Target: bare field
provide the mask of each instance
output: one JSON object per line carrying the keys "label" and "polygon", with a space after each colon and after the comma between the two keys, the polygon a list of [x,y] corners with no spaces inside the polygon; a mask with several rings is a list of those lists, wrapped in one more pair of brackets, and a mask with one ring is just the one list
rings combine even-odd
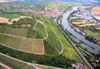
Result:
{"label": "bare field", "polygon": [[82,6],[79,8],[89,8],[94,6]]}
{"label": "bare field", "polygon": [[79,17],[71,17],[71,19],[75,19]]}
{"label": "bare field", "polygon": [[17,21],[21,19],[21,18],[25,18],[25,16],[20,16],[20,18],[16,18],[11,20],[13,23],[13,21]]}
{"label": "bare field", "polygon": [[96,6],[98,7],[94,7],[91,11],[92,12],[95,14],[100,15],[100,6]]}
{"label": "bare field", "polygon": [[6,32],[4,33],[6,34],[13,35],[17,36],[26,37],[28,30],[28,29],[16,28],[8,28]]}
{"label": "bare field", "polygon": [[38,20],[36,21],[40,23],[43,25],[45,24],[41,21],[39,20]]}
{"label": "bare field", "polygon": [[0,18],[0,23],[2,23],[13,24],[12,22],[8,21],[9,19],[1,17]]}
{"label": "bare field", "polygon": [[30,24],[21,24],[21,27],[30,27],[32,25]]}
{"label": "bare field", "polygon": [[84,24],[86,25],[78,25],[81,27],[92,26],[93,25],[93,26],[97,24]]}
{"label": "bare field", "polygon": [[[77,20],[77,22],[73,22],[73,24],[80,24],[91,23],[85,20]],[[79,22],[78,23],[78,21],[79,21]]]}
{"label": "bare field", "polygon": [[95,28],[98,29],[100,30],[100,28]]}

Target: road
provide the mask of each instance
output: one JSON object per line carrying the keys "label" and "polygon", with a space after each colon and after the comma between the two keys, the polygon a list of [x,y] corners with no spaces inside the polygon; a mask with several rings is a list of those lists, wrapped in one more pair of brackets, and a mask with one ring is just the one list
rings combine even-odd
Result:
{"label": "road", "polygon": [[48,21],[52,28],[54,32],[61,44],[62,47],[62,51],[58,54],[61,55],[63,53],[64,49],[63,44],[57,35],[54,29],[49,20],[45,17],[47,21]]}
{"label": "road", "polygon": [[43,65],[32,63],[27,62],[14,58],[9,56],[2,53],[0,53],[0,55],[2,55],[8,58],[21,62],[32,66],[36,68],[37,69],[42,69],[36,66],[39,66],[46,67],[56,69],[63,69],[61,68],[55,67]]}
{"label": "road", "polygon": [[66,34],[59,26],[56,22],[57,19],[60,14],[58,15],[57,15],[54,21],[55,21],[55,23],[59,28],[62,32],[62,33],[66,35],[66,36],[70,41],[79,54],[79,56],[80,54],[83,59],[88,65],[91,69],[94,69],[92,66],[81,53],[78,49],[70,39]]}
{"label": "road", "polygon": [[7,69],[13,69],[4,64],[0,62],[0,65]]}
{"label": "road", "polygon": [[44,28],[46,33],[46,38],[43,39],[46,39],[48,38],[48,34],[46,28],[45,23],[42,17],[40,15],[40,17],[42,20],[44,24]]}

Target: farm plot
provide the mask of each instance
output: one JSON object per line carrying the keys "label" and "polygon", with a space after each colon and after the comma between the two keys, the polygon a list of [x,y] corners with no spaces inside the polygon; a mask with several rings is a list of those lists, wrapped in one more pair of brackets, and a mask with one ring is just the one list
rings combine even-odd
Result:
{"label": "farm plot", "polygon": [[33,39],[21,39],[21,44],[20,42],[19,49],[20,49],[31,52],[37,53],[44,54],[44,47],[43,40]]}
{"label": "farm plot", "polygon": [[48,31],[48,36],[47,41],[54,45],[55,49],[56,47],[58,51],[61,51],[62,49],[61,44],[59,40],[55,34],[51,26],[45,18],[44,16],[41,17],[44,19],[46,27],[47,33]]}
{"label": "farm plot", "polygon": [[31,24],[21,24],[21,27],[31,27]]}
{"label": "farm plot", "polygon": [[73,22],[73,24],[84,24],[91,23],[85,20],[75,20],[77,21]]}
{"label": "farm plot", "polygon": [[75,19],[79,17],[71,17],[71,19]]}
{"label": "farm plot", "polygon": [[6,27],[0,26],[0,33],[6,33],[4,32],[8,29]]}
{"label": "farm plot", "polygon": [[82,25],[78,25],[81,27],[91,26],[95,26],[97,24],[86,24]]}
{"label": "farm plot", "polygon": [[95,14],[100,15],[100,6],[98,6],[94,7],[91,11],[92,12]]}
{"label": "farm plot", "polygon": [[28,64],[23,63],[12,59],[4,56],[2,55],[0,55],[0,62],[1,62],[14,69],[21,69],[28,65]]}
{"label": "farm plot", "polygon": [[46,33],[44,27],[44,25],[38,22],[35,28],[35,30],[39,32],[43,37],[46,37]]}
{"label": "farm plot", "polygon": [[26,37],[28,30],[28,29],[16,28],[8,28],[6,32],[4,33],[6,34],[13,35],[17,36]]}
{"label": "farm plot", "polygon": [[0,18],[1,17],[9,19],[19,18],[21,16],[14,14],[0,14]]}
{"label": "farm plot", "polygon": [[61,33],[55,25],[50,19],[48,19],[51,23],[55,30],[58,36],[63,44],[64,48],[63,55],[68,58],[78,61],[80,61],[79,57],[77,55],[74,50],[70,45],[68,42]]}
{"label": "farm plot", "polygon": [[90,35],[95,37],[95,38],[100,40],[100,33],[95,33],[91,31],[87,30],[85,30],[86,33]]}
{"label": "farm plot", "polygon": [[0,18],[0,23],[2,23],[13,24],[12,22],[8,21],[9,19],[1,17]]}
{"label": "farm plot", "polygon": [[17,21],[21,19],[21,18],[25,18],[25,16],[20,16],[19,18],[15,18],[10,21],[14,22],[12,21]]}
{"label": "farm plot", "polygon": [[0,34],[0,43],[7,45],[13,48],[19,49],[25,51],[27,51],[35,53],[44,54],[44,44],[42,39],[34,39],[24,38],[20,38],[14,37],[3,35]]}
{"label": "farm plot", "polygon": [[100,30],[100,28],[95,28],[98,29]]}
{"label": "farm plot", "polygon": [[37,19],[37,22],[41,23],[43,25],[45,24],[41,21]]}

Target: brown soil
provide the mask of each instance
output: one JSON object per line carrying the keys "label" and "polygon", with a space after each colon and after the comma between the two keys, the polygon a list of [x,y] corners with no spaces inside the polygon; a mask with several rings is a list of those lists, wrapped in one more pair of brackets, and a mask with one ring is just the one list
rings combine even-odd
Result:
{"label": "brown soil", "polygon": [[80,22],[73,22],[73,24],[80,24],[91,23],[85,20],[77,20]]}
{"label": "brown soil", "polygon": [[79,8],[89,8],[94,6],[82,6]]}
{"label": "brown soil", "polygon": [[71,17],[71,19],[75,19],[79,17]]}
{"label": "brown soil", "polygon": [[100,28],[95,28],[98,29],[100,30]]}
{"label": "brown soil", "polygon": [[8,21],[9,19],[1,17],[0,18],[0,23],[2,23],[13,24],[12,22]]}
{"label": "brown soil", "polygon": [[96,6],[98,7],[94,7],[91,11],[92,12],[95,14],[100,15],[100,6]]}
{"label": "brown soil", "polygon": [[16,18],[11,20],[12,22],[15,21],[21,20],[19,19],[21,18],[25,18],[25,16],[19,16],[21,17],[19,18]]}
{"label": "brown soil", "polygon": [[36,21],[40,23],[43,25],[45,24],[41,21],[39,20],[38,20]]}
{"label": "brown soil", "polygon": [[84,25],[80,25],[78,26],[83,27],[95,25],[97,24],[86,24]]}

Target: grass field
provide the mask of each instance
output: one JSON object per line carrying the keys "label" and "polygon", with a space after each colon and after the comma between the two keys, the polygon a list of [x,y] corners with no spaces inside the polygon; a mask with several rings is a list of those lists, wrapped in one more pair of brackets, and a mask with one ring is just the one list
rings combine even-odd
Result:
{"label": "grass field", "polygon": [[95,38],[100,40],[100,33],[96,33],[88,30],[85,30],[86,33],[90,35],[95,37]]}
{"label": "grass field", "polygon": [[36,15],[36,19],[43,21],[42,20],[38,14],[34,14],[35,17]]}
{"label": "grass field", "polygon": [[47,33],[48,31],[48,36],[47,41],[49,41],[53,46],[54,44],[54,48],[55,46],[60,52],[62,49],[61,44],[54,32],[51,26],[47,21],[44,16],[41,17],[44,19],[46,27]]}
{"label": "grass field", "polygon": [[9,58],[2,55],[0,55],[0,62],[1,62],[10,67],[16,69],[20,69],[26,66],[27,66],[27,64],[20,62],[17,61]]}
{"label": "grass field", "polygon": [[19,18],[21,16],[14,14],[0,14],[0,17],[8,18],[9,19]]}
{"label": "grass field", "polygon": [[6,34],[18,36],[26,37],[28,30],[29,29],[17,28],[8,28],[6,32],[4,33]]}
{"label": "grass field", "polygon": [[43,26],[42,24],[37,22],[37,24],[35,28],[35,30],[39,32],[43,37],[46,37],[46,33],[44,28],[44,24]]}
{"label": "grass field", "polygon": [[22,38],[12,37],[4,35],[0,35],[0,43],[7,45],[14,48],[19,49],[26,51],[37,53],[44,54],[44,45],[43,40],[35,39],[30,39],[26,38],[28,39]]}
{"label": "grass field", "polygon": [[78,61],[80,61],[80,60],[75,52],[68,42],[63,36],[60,32],[55,25],[56,24],[52,24],[54,23],[49,19],[48,19],[51,23],[55,30],[58,36],[62,42],[64,47],[64,50],[63,55],[68,58]]}
{"label": "grass field", "polygon": [[29,66],[23,69],[37,69],[33,67],[33,66]]}
{"label": "grass field", "polygon": [[6,27],[0,26],[0,33],[6,33],[4,32],[8,29]]}

